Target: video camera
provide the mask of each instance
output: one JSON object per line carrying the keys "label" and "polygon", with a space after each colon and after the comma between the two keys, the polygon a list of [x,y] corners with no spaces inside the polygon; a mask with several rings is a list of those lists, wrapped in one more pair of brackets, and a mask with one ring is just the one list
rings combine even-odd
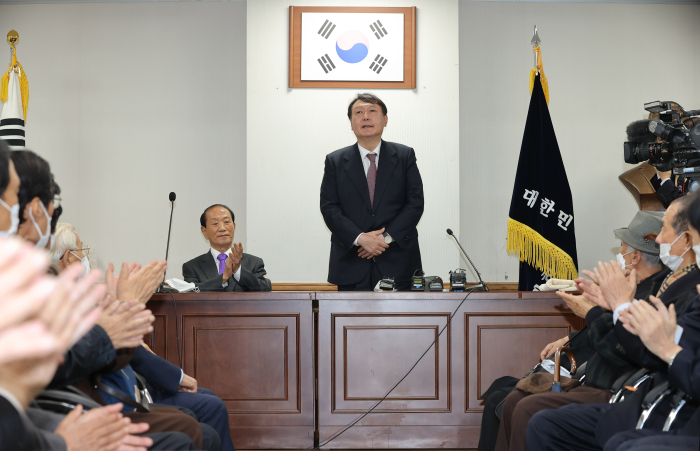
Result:
{"label": "video camera", "polygon": [[673,170],[674,174],[692,178],[700,179],[700,122],[696,122],[689,130],[685,123],[690,117],[700,115],[700,110],[685,111],[679,104],[676,109],[672,107],[675,102],[664,102],[656,101],[644,104],[645,110],[659,115],[659,119],[655,119],[633,122],[627,128],[628,142],[624,142],[624,158],[626,163],[635,164],[647,161],[661,172]]}

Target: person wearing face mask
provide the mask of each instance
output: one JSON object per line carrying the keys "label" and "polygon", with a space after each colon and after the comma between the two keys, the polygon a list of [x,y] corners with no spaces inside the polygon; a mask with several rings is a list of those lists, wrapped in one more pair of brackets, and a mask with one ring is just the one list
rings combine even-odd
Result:
{"label": "person wearing face mask", "polygon": [[10,151],[5,143],[0,140],[0,207],[0,236],[10,236],[16,234],[19,224],[19,207],[18,194],[20,187],[20,180],[15,168],[14,164],[10,158]]}
{"label": "person wearing face mask", "polygon": [[52,220],[54,212],[54,182],[48,162],[30,150],[12,152],[11,157],[20,180],[20,187],[18,195],[19,201],[19,225],[17,234],[24,239],[34,243],[37,248],[45,249],[50,244]]}
{"label": "person wearing face mask", "polygon": [[[563,299],[576,315],[586,319],[586,327],[582,333],[574,333],[547,345],[540,354],[541,361],[566,342],[574,354],[579,365],[586,361],[585,384],[568,390],[564,393],[546,393],[530,394],[517,389],[506,395],[500,390],[500,397],[504,399],[501,420],[495,427],[499,430],[494,435],[493,426],[487,430],[482,422],[482,433],[479,444],[479,451],[525,450],[525,435],[529,419],[540,410],[557,408],[570,404],[583,404],[607,402],[611,396],[610,389],[617,378],[629,371],[641,368],[630,363],[626,357],[616,353],[613,313],[596,305],[592,294],[576,295],[560,291],[556,293]],[[655,240],[662,230],[662,220],[660,215],[654,212],[640,211],[634,217],[628,227],[614,230],[615,236],[623,242],[617,257],[619,268],[624,264],[626,271],[634,271],[634,294],[639,298],[646,298],[651,292],[655,293],[671,270],[662,270],[659,261],[659,246]],[[489,394],[486,406],[494,406]],[[499,396],[499,391],[493,390],[493,394]],[[491,418],[489,424],[494,424]]]}
{"label": "person wearing face mask", "polygon": [[83,268],[83,277],[90,273],[90,263],[88,257],[89,247],[83,245],[78,234],[73,226],[67,223],[59,223],[56,228],[55,239],[54,245],[50,253],[50,258],[53,263],[58,265],[62,270],[73,264],[81,264]]}

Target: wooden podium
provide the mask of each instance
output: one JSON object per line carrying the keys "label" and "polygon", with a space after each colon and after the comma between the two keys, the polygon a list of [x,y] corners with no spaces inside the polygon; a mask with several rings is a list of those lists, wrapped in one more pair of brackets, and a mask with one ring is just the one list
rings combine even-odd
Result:
{"label": "wooden podium", "polygon": [[531,369],[545,345],[585,326],[583,319],[577,318],[553,292],[471,293],[448,325],[450,316],[464,298],[465,293],[272,292],[254,293],[155,294],[148,305],[156,317],[153,334],[145,340],[157,354],[178,365],[178,346],[184,371],[197,379],[200,386],[214,390],[227,404],[233,441],[237,449],[302,449],[321,444],[374,405],[415,363],[446,325],[446,329],[407,378],[370,415],[321,449],[415,448],[424,449],[447,448],[468,449],[477,447],[483,402],[481,395],[496,378],[506,375],[521,376]]}

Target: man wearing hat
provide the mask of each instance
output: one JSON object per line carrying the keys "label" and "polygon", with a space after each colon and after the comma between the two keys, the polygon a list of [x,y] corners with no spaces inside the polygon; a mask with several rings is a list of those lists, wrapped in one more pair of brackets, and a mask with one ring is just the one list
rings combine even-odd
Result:
{"label": "man wearing hat", "polygon": [[627,228],[623,228],[614,230],[615,236],[621,240],[621,246],[616,259],[627,275],[632,269],[636,269],[637,287],[635,294],[635,299],[646,299],[657,281],[659,285],[671,270],[666,269],[662,270],[659,254],[659,246],[656,241],[662,227],[663,212],[638,211]]}
{"label": "man wearing hat", "polygon": [[[571,404],[607,403],[612,395],[610,389],[617,378],[628,371],[638,369],[623,356],[616,353],[615,323],[612,311],[605,311],[582,295],[574,295],[558,290],[558,295],[563,299],[576,315],[585,318],[587,330],[580,334],[574,333],[548,345],[541,353],[542,360],[568,341],[579,365],[586,361],[586,383],[563,393],[540,393],[531,395],[517,389],[507,396],[503,405],[502,416],[495,447],[496,451],[507,451],[525,450],[525,437],[528,421],[536,413],[544,409],[554,409]],[[637,281],[635,299],[646,299],[650,293],[656,293],[670,271],[661,267],[659,254],[661,250],[655,240],[661,232],[663,213],[638,211],[628,227],[614,230],[614,235],[622,241],[616,260],[626,272],[635,269]]]}

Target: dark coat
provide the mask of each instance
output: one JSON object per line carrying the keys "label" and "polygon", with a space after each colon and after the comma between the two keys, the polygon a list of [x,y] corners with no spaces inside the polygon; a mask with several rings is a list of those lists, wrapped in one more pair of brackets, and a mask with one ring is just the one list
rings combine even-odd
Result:
{"label": "dark coat", "polygon": [[222,277],[219,273],[219,269],[210,251],[183,264],[182,270],[184,281],[194,283],[203,292],[217,292],[267,291],[271,291],[271,281],[265,277],[266,273],[263,260],[260,258],[250,254],[244,253],[241,260],[241,270],[240,281],[236,281],[235,277],[232,276],[228,281],[228,286],[223,288]]}
{"label": "dark coat", "polygon": [[131,360],[131,365],[134,371],[142,376],[147,380],[148,384],[153,386],[166,393],[171,394],[177,393],[182,375],[182,370],[175,365],[145,349],[143,346],[138,346]]}
{"label": "dark coat", "polygon": [[347,285],[360,282],[370,269],[371,261],[358,257],[358,249],[353,244],[359,234],[385,228],[394,241],[385,252],[374,259],[384,277],[393,277],[396,282],[407,282],[416,269],[421,269],[422,265],[418,239],[417,225],[424,211],[423,183],[416,162],[414,149],[400,144],[382,141],[375,188],[374,201],[370,202],[367,180],[357,143],[326,155],[324,174],[320,192],[320,209],[325,222],[331,233],[331,247],[329,263],[328,282],[340,285]]}
{"label": "dark coat", "polygon": [[656,192],[657,196],[662,203],[665,208],[669,208],[668,207],[674,200],[683,196],[682,190],[676,187],[672,179],[665,183],[661,185],[661,180],[657,174],[649,180]]}
{"label": "dark coat", "polygon": [[[684,330],[679,345],[684,349],[677,356],[670,368],[664,363],[660,365],[653,378],[644,383],[637,391],[626,396],[625,401],[614,405],[610,410],[603,415],[597,426],[596,433],[599,443],[603,444],[617,433],[634,428],[641,412],[641,405],[644,398],[651,389],[666,381],[673,387],[681,390],[694,397],[700,395],[700,296],[695,295],[687,304],[686,308],[679,314],[677,322]],[[644,428],[660,429],[669,411],[670,396],[667,396],[651,413]],[[698,421],[697,414],[692,417],[696,410],[697,403],[695,402],[680,411],[673,425],[673,430],[688,430],[686,423],[694,424]],[[669,289],[690,275],[690,273],[672,284]]]}

